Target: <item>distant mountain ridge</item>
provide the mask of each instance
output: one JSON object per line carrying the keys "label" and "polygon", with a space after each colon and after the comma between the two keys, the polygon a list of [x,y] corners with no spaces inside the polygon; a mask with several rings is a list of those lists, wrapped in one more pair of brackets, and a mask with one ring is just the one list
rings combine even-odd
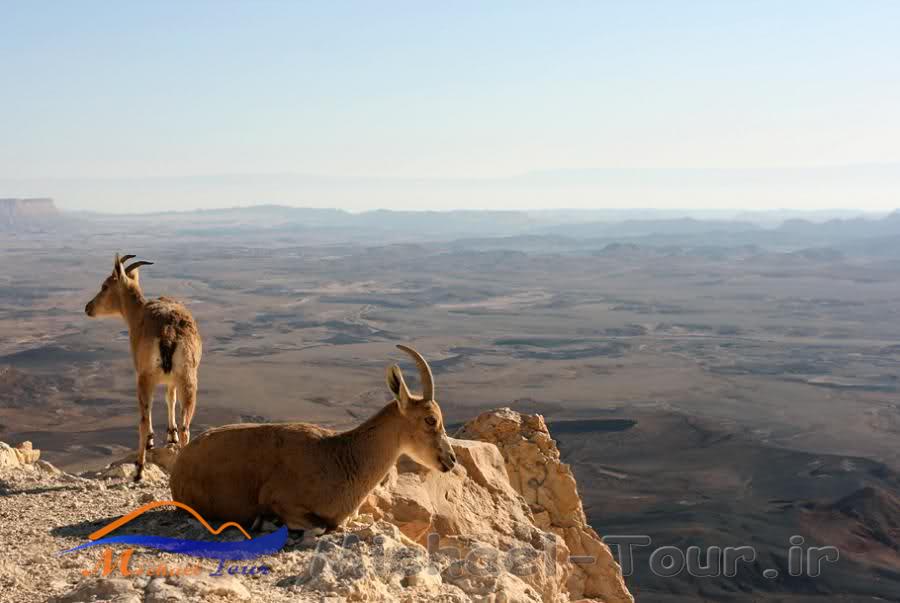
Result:
{"label": "distant mountain ridge", "polygon": [[[900,211],[879,215],[856,213],[833,214],[817,212],[713,212],[642,209],[622,210],[463,210],[429,211],[379,209],[359,212],[336,209],[269,204],[252,206],[134,214],[63,213],[66,223],[90,231],[91,224],[117,228],[152,225],[170,230],[176,235],[214,237],[253,233],[286,241],[298,238],[307,242],[427,242],[464,240],[497,249],[527,240],[528,248],[594,252],[614,242],[656,250],[708,248],[757,248],[790,253],[808,249],[807,257],[833,261],[845,255],[900,256]],[[50,226],[60,215],[51,199],[0,199],[0,231],[32,230]]]}

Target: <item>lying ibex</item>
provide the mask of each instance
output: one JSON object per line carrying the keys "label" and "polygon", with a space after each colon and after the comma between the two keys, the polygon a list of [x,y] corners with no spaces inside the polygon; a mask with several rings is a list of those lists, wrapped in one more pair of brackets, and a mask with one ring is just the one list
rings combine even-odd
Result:
{"label": "lying ibex", "polygon": [[[186,446],[190,438],[190,425],[195,409],[197,390],[197,371],[202,352],[202,344],[197,326],[190,312],[181,304],[169,298],[162,297],[156,300],[148,300],[143,296],[139,282],[138,268],[153,262],[139,261],[125,267],[124,262],[136,256],[128,255],[121,258],[116,254],[112,273],[103,283],[100,292],[84,307],[87,316],[121,315],[128,324],[131,353],[137,377],[137,391],[140,414],[139,438],[135,482],[141,479],[147,449],[153,447],[153,435],[151,413],[154,390],[158,384],[167,384],[168,429],[167,442]],[[177,394],[181,396],[181,430],[177,430],[175,408]]]}
{"label": "lying ibex", "polygon": [[396,346],[414,358],[420,372],[423,391],[421,396],[410,394],[398,365],[388,367],[387,384],[396,398],[364,423],[352,430],[339,432],[304,423],[227,425],[204,432],[179,453],[171,474],[170,485],[173,499],[189,505],[203,515],[247,524],[260,517],[276,515],[291,529],[302,529],[313,535],[334,529],[356,511],[365,498],[385,476],[401,454],[406,454],[430,468],[448,472],[456,465],[456,458],[445,432],[441,410],[435,399],[432,372],[422,356],[407,346]]}

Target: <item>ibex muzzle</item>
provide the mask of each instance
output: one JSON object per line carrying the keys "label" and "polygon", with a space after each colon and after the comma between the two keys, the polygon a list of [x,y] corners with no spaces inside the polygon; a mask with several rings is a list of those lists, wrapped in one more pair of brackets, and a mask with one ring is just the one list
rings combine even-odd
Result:
{"label": "ibex muzzle", "polygon": [[401,413],[408,423],[408,428],[401,439],[402,451],[420,463],[433,469],[445,472],[452,470],[456,463],[456,459],[445,430],[441,410],[435,399],[433,375],[427,362],[418,352],[404,345],[396,346],[411,356],[418,367],[423,391],[421,396],[411,394],[405,383],[400,367],[396,365],[388,366],[386,379],[389,388],[398,401]]}

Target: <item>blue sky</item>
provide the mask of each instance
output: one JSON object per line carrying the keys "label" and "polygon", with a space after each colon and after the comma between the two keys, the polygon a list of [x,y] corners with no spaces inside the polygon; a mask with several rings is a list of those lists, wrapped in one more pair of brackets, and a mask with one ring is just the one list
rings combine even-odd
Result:
{"label": "blue sky", "polygon": [[[896,203],[896,178],[870,184],[865,195],[824,197],[810,182],[787,193],[698,196],[653,193],[653,169],[746,169],[900,163],[900,1],[860,2],[799,1],[519,2],[2,2],[0,6],[0,195],[54,194],[63,206],[108,210],[130,201],[139,209],[281,201],[301,205],[340,205],[350,207],[588,206],[657,205],[864,206],[879,210]],[[426,186],[407,196],[382,186],[368,196],[360,183],[370,179],[405,180],[506,179],[535,172],[648,168],[647,195],[622,196],[603,189],[564,198],[474,191],[464,197]],[[227,187],[184,186],[185,177],[294,174],[357,182],[352,193],[323,194],[296,184],[261,186],[259,199],[248,186],[238,198],[222,194]]]}

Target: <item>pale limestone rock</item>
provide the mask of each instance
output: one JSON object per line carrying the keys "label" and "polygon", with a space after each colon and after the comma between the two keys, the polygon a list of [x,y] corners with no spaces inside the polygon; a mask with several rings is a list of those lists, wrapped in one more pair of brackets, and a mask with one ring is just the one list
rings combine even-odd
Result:
{"label": "pale limestone rock", "polygon": [[[212,596],[222,597],[228,600],[251,600],[251,593],[241,582],[238,578],[231,576],[170,576],[165,578],[166,585],[193,598],[205,599]],[[152,584],[148,585],[148,591]]]}
{"label": "pale limestone rock", "polygon": [[[102,479],[123,480],[133,480],[137,470],[133,462],[123,462],[111,465],[100,471],[97,477]],[[144,466],[142,479],[144,483],[153,484],[163,483],[167,481],[168,477],[164,470],[154,463],[147,462]]]}
{"label": "pale limestone rock", "polygon": [[36,468],[45,473],[54,476],[60,476],[64,473],[62,471],[50,463],[46,461],[42,460],[37,460],[34,464]]}
{"label": "pale limestone rock", "polygon": [[[325,598],[339,596],[341,601],[386,601],[395,600],[391,593],[401,589],[402,576],[389,561],[393,560],[397,551],[404,553],[410,547],[408,554],[419,558],[419,568],[424,567],[426,555],[424,549],[414,543],[404,545],[398,540],[400,533],[396,527],[383,521],[361,524],[354,521],[349,524],[344,534],[320,539],[316,546],[315,554],[318,560],[303,564],[303,571],[293,579],[295,587],[303,594],[319,593]],[[341,539],[348,539],[345,547]]]}
{"label": "pale limestone rock", "polygon": [[86,603],[94,601],[103,601],[113,603],[140,603],[142,598],[140,591],[136,590],[131,581],[123,578],[98,578],[85,581],[78,585],[75,589],[64,595],[50,599],[51,603]]}
{"label": "pale limestone rock", "polygon": [[14,448],[3,442],[0,442],[0,469],[20,468],[19,458]]}
{"label": "pale limestone rock", "polygon": [[32,443],[29,441],[24,441],[15,448],[15,452],[21,465],[35,463],[40,457],[40,450],[33,449]]}
{"label": "pale limestone rock", "polygon": [[15,468],[28,468],[40,458],[40,450],[34,449],[30,441],[25,441],[14,447],[0,441],[0,468],[4,468],[8,469]]}
{"label": "pale limestone rock", "polygon": [[208,576],[170,576],[156,578],[149,580],[139,578],[134,580],[122,578],[96,578],[83,582],[67,594],[51,599],[52,603],[84,603],[101,601],[116,603],[162,603],[187,600],[200,601],[211,599],[230,601],[245,601],[251,599],[251,593],[238,578],[231,576],[212,577]]}
{"label": "pale limestone rock", "polygon": [[[483,598],[506,592],[509,601],[566,601],[565,588],[572,565],[567,562],[568,550],[562,539],[535,526],[530,510],[522,498],[510,485],[502,457],[494,445],[475,441],[450,439],[459,462],[453,472],[443,473],[429,470],[403,458],[361,507],[360,512],[394,523],[406,537],[430,549],[441,562],[441,582],[457,586],[469,595]],[[527,557],[517,567],[518,576],[509,572],[504,563],[513,564],[521,556]],[[500,569],[484,571],[484,564]]]}
{"label": "pale limestone rock", "polygon": [[428,571],[427,568],[413,574],[404,577],[401,582],[402,586],[406,588],[413,587],[423,587],[429,590],[435,589],[441,586],[443,582],[441,575],[437,572]]}
{"label": "pale limestone rock", "polygon": [[144,603],[168,603],[174,601],[182,601],[186,598],[184,593],[177,587],[166,582],[165,578],[158,577],[151,580],[145,588]]}
{"label": "pale limestone rock", "polygon": [[541,415],[524,415],[507,408],[484,413],[466,423],[456,436],[494,443],[502,454],[510,483],[526,500],[533,514],[535,525],[558,535],[564,540],[572,555],[588,555],[595,559],[594,563],[573,565],[567,583],[568,595],[574,599],[583,597],[600,599],[607,603],[631,603],[634,599],[625,586],[621,571],[610,550],[587,523],[574,476],[569,466],[560,461],[560,455]]}
{"label": "pale limestone rock", "polygon": [[[468,603],[477,599],[450,583],[444,581],[442,571],[448,564],[437,563],[426,549],[408,539],[397,526],[384,520],[376,520],[368,514],[363,514],[349,521],[343,530],[319,537],[314,549],[304,549],[280,556],[272,562],[274,575],[279,576],[279,584],[294,601],[401,601],[405,603]],[[531,599],[528,603],[536,603],[539,599]]]}
{"label": "pale limestone rock", "polygon": [[[156,447],[146,451],[144,470],[142,481],[149,484],[157,484],[166,482],[171,468],[174,464],[179,449],[177,445],[170,444],[164,447]],[[137,456],[137,452],[133,451],[109,464],[101,470],[82,473],[82,477],[96,479],[129,480],[133,479],[137,469],[135,463]]]}
{"label": "pale limestone rock", "polygon": [[[156,465],[166,473],[170,472],[178,453],[179,449],[178,445],[172,444],[168,444],[165,446],[159,446],[147,450],[145,454],[145,464],[152,464]],[[137,458],[137,451],[133,451],[109,464],[110,467],[127,464],[134,464]]]}

